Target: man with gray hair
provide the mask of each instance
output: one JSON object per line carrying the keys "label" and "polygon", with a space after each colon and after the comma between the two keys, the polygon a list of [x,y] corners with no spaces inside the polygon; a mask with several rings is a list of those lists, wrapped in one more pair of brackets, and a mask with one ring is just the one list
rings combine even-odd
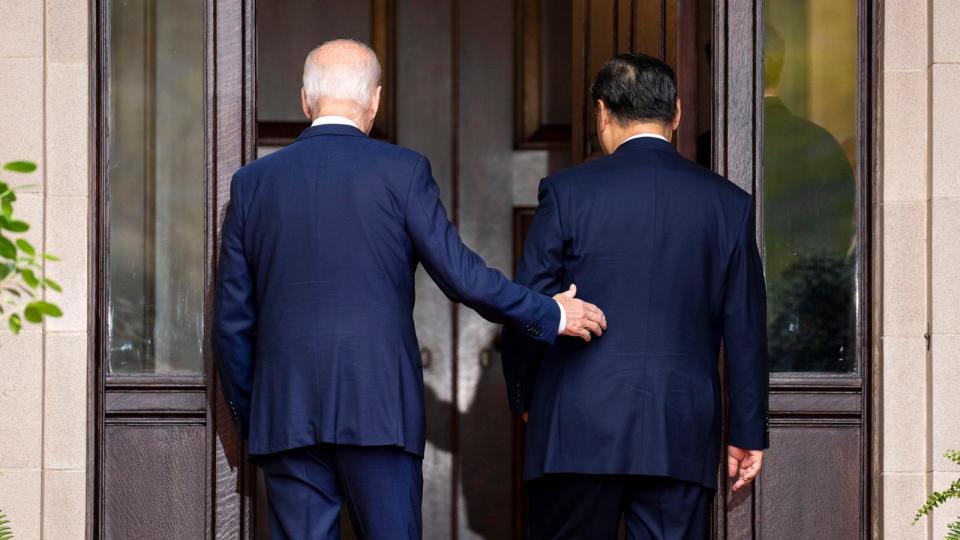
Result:
{"label": "man with gray hair", "polygon": [[422,366],[413,321],[415,271],[420,262],[447,296],[472,308],[489,320],[506,324],[532,339],[549,344],[561,333],[588,341],[607,327],[602,311],[574,297],[575,288],[550,298],[513,283],[462,244],[442,205],[427,160],[415,152],[368,138],[380,102],[380,67],[373,51],[359,42],[337,39],[312,50],[305,64],[301,96],[303,112],[313,123],[291,146],[244,166],[235,174],[223,229],[216,290],[213,342],[223,392],[254,462],[264,469],[274,538],[339,538],[339,510],[346,501],[356,532],[368,539],[421,538],[422,459],[425,442]]}

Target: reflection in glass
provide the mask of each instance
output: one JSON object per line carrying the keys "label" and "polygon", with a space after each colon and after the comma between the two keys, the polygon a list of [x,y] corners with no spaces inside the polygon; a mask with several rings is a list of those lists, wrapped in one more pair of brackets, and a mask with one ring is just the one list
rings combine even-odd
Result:
{"label": "reflection in glass", "polygon": [[769,346],[772,372],[805,371],[849,372],[855,370],[854,340],[856,239],[855,218],[856,103],[857,71],[856,54],[857,32],[855,0],[766,0],[764,60],[763,219],[768,296]]}
{"label": "reflection in glass", "polygon": [[202,323],[203,315],[205,171],[204,120],[204,3],[193,0],[115,0],[110,6],[109,148],[109,352],[108,371],[115,374],[202,372]]}

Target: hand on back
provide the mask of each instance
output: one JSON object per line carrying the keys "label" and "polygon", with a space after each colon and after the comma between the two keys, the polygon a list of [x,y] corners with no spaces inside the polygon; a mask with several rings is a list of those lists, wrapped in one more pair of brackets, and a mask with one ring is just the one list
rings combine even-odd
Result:
{"label": "hand on back", "polygon": [[572,284],[568,290],[553,297],[563,308],[566,314],[566,325],[561,335],[580,337],[587,342],[591,341],[592,335],[601,336],[607,325],[604,313],[595,305],[576,298],[576,285]]}

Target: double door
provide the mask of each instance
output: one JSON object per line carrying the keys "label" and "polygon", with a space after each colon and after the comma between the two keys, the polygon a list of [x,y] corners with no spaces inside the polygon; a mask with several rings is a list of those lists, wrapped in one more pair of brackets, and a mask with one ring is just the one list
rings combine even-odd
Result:
{"label": "double door", "polygon": [[[637,51],[663,58],[677,71],[684,114],[675,142],[682,154],[723,174],[764,203],[764,17],[785,5],[809,13],[824,2],[759,0],[383,0],[340,2],[218,0],[174,6],[155,0],[100,0],[98,5],[100,156],[98,347],[94,357],[97,381],[94,447],[96,530],[106,538],[126,538],[135,531],[176,529],[178,538],[267,538],[265,506],[255,469],[247,465],[219,390],[207,338],[219,231],[234,169],[289,142],[305,125],[298,111],[299,70],[307,50],[327,38],[352,37],[372,43],[384,66],[384,102],[373,135],[414,149],[430,158],[445,206],[465,242],[492,265],[510,274],[535,205],[538,179],[561,168],[599,156],[589,84],[601,64],[617,52]],[[524,525],[522,470],[523,425],[507,411],[496,328],[466,308],[450,303],[421,269],[417,277],[416,323],[423,354],[428,427],[424,474],[425,538],[523,538]],[[867,273],[857,274],[852,369],[802,372],[790,366],[771,375],[771,449],[765,472],[755,487],[735,496],[722,487],[714,508],[714,538],[805,538],[814,531],[831,538],[864,538],[869,520],[868,353]],[[192,129],[200,130],[195,169],[177,179],[168,169],[193,164],[182,155],[163,153]],[[195,107],[172,127],[162,95],[183,92],[178,108]],[[860,174],[854,219],[866,224],[868,181]],[[168,43],[195,44],[169,59],[163,52],[165,32]],[[855,240],[854,262],[865,269],[865,240]],[[172,234],[173,228],[195,227],[195,234]],[[165,61],[179,67],[177,78],[163,68]],[[855,14],[868,12],[865,2],[853,2]],[[122,267],[115,260],[136,261],[136,269]],[[758,241],[764,243],[763,220],[758,220]],[[198,204],[185,219],[182,208]],[[117,306],[134,306],[119,317]],[[176,24],[185,16],[198,24]],[[150,212],[130,212],[140,204]]]}

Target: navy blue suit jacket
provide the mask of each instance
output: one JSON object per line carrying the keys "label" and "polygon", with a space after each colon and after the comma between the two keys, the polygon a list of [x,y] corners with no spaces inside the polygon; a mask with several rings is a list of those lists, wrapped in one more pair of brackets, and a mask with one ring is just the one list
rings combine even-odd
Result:
{"label": "navy blue suit jacket", "polygon": [[755,239],[753,198],[734,184],[681,157],[670,143],[650,137],[626,141],[611,155],[561,172],[541,181],[538,206],[518,269],[517,282],[552,295],[576,283],[579,296],[603,308],[610,328],[590,343],[562,337],[551,347],[542,346],[507,328],[503,336],[503,364],[512,410],[529,412],[526,451],[526,478],[553,472],[656,475],[716,486],[723,410],[718,360],[723,343],[728,395],[729,443],[747,449],[767,448],[768,374],[766,350],[766,308],[763,270]]}
{"label": "navy blue suit jacket", "polygon": [[491,321],[516,325],[525,336],[547,343],[554,341],[561,314],[554,300],[513,283],[462,244],[441,203],[428,160],[414,152],[369,138],[351,126],[325,125],[308,128],[291,146],[242,167],[234,176],[222,233],[212,338],[225,397],[254,456],[320,443],[359,445],[395,445],[422,456],[425,440],[422,367],[413,319],[415,272],[420,262],[449,299],[466,304]]}

